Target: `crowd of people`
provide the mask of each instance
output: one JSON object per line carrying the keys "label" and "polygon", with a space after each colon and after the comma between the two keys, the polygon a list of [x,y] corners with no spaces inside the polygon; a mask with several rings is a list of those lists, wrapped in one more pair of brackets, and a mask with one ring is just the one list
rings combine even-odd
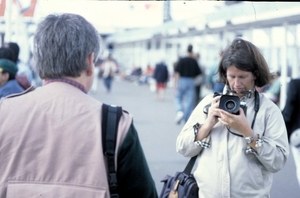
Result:
{"label": "crowd of people", "polygon": [[[57,197],[57,192],[62,197],[110,197],[108,170],[106,158],[99,145],[106,144],[100,134],[102,103],[89,95],[89,91],[96,93],[98,89],[98,80],[102,79],[107,93],[111,92],[113,81],[116,75],[120,75],[119,66],[111,54],[104,58],[100,57],[100,37],[93,25],[80,15],[74,14],[48,15],[38,26],[34,38],[34,67],[23,63],[18,57],[20,49],[17,43],[9,42],[0,48],[0,142],[3,146],[0,150],[1,161],[0,166],[0,197],[13,197],[21,195],[25,197],[41,196],[46,190],[49,197]],[[280,88],[279,74],[273,79],[267,63],[258,48],[252,43],[241,38],[236,38],[221,52],[207,74],[199,62],[200,54],[193,52],[193,45],[188,45],[186,55],[179,58],[174,66],[174,76],[170,76],[170,72],[164,61],[158,61],[152,69],[150,65],[144,73],[141,69],[130,73],[130,78],[144,75],[144,79],[138,78],[140,83],[146,83],[151,79],[155,80],[156,100],[164,101],[167,85],[173,78],[176,95],[174,100],[176,112],[175,123],[184,123],[175,143],[177,152],[187,157],[199,156],[197,166],[193,174],[199,187],[199,197],[249,197],[253,198],[269,197],[273,179],[273,174],[281,170],[285,165],[290,152],[290,142],[293,142],[292,149],[297,168],[297,175],[300,185],[300,142],[299,96],[299,80],[291,80],[285,108],[282,112],[277,105],[278,100],[270,98],[262,88],[268,87],[269,91]],[[120,197],[133,197],[154,198],[158,197],[154,181],[150,172],[133,120],[133,116],[127,111],[122,111],[116,139],[117,143],[117,154],[114,160],[117,164],[117,172],[114,179],[118,181],[117,192]],[[43,82],[42,86],[32,86],[36,73]],[[211,90],[210,94],[200,98],[202,85]],[[28,185],[17,185],[24,182]]]}
{"label": "crowd of people", "polygon": [[7,42],[4,46],[0,48],[0,74],[1,78],[0,85],[0,98],[5,97],[11,94],[20,93],[24,91],[30,87],[33,83],[34,79],[34,71],[32,67],[28,64],[19,59],[19,55],[20,49],[19,45],[15,42]]}

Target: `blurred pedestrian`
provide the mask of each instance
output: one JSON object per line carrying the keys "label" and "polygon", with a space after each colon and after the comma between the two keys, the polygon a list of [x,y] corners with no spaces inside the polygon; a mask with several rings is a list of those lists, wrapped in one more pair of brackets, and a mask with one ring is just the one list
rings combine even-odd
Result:
{"label": "blurred pedestrian", "polygon": [[177,90],[177,91],[175,99],[175,105],[177,113],[175,119],[175,121],[178,125],[183,119],[185,123],[188,119],[194,107],[195,103],[195,85],[194,81],[195,77],[202,73],[201,72],[201,71],[197,61],[195,60],[193,52],[193,47],[192,45],[188,45],[186,57],[181,58],[178,62],[175,68],[175,79],[174,85]]}
{"label": "blurred pedestrian", "polygon": [[152,65],[147,65],[146,69],[142,74],[139,79],[139,85],[145,84],[149,84],[151,80],[151,79],[153,76],[154,69],[150,66]]}
{"label": "blurred pedestrian", "polygon": [[0,59],[6,59],[10,60],[14,62],[14,58],[13,51],[11,49],[4,47],[0,47]]}
{"label": "blurred pedestrian", "polygon": [[280,100],[281,84],[280,75],[280,71],[276,71],[272,76],[273,78],[271,82],[268,86],[264,92],[265,95],[276,104],[279,105]]}
{"label": "blurred pedestrian", "polygon": [[166,85],[168,81],[169,77],[169,72],[167,66],[164,62],[161,62],[157,63],[155,68],[154,71],[153,78],[155,79],[156,83],[156,98],[157,100],[162,101],[165,99],[165,95]]}
{"label": "blurred pedestrian", "polygon": [[205,80],[204,72],[202,72],[202,70],[200,62],[200,53],[195,53],[194,56],[196,60],[198,63],[198,65],[201,71],[201,73],[195,77],[194,81],[195,87],[195,103],[194,101],[195,107],[201,100],[201,89],[203,84],[204,78]]}
{"label": "blurred pedestrian", "polygon": [[7,42],[9,43],[5,43],[5,47],[6,47],[12,50],[14,54],[13,61],[17,64],[18,70],[17,76],[26,76],[29,86],[26,88],[29,88],[32,83],[33,79],[33,72],[31,67],[26,63],[19,59],[20,48],[18,44],[15,42]]}
{"label": "blurred pedestrian", "polygon": [[[29,89],[21,94],[0,100],[0,143],[1,147],[0,152],[0,197],[47,197],[51,198],[60,197],[68,198],[81,197],[97,197],[110,198],[107,172],[108,168],[106,158],[102,150],[101,119],[102,103],[87,94],[91,87],[94,77],[94,64],[99,55],[100,47],[100,37],[95,27],[80,15],[73,14],[47,15],[38,25],[34,38],[34,53],[37,71],[44,82],[43,86]],[[120,120],[116,140],[116,179],[118,184],[117,191],[120,197],[130,197],[157,198],[157,192],[134,125],[132,115],[123,110]]]}
{"label": "blurred pedestrian", "polygon": [[7,59],[1,58],[0,61],[0,98],[2,98],[12,94],[20,93],[24,91],[24,90],[20,85],[15,78],[18,69],[16,65],[13,61]]}
{"label": "blurred pedestrian", "polygon": [[296,168],[296,174],[298,181],[299,186],[300,184],[300,94],[299,96],[300,90],[300,78],[296,79],[293,79],[289,82],[286,101],[285,102],[285,106],[282,112],[285,123],[287,129],[288,137],[290,141],[291,145],[291,151],[293,155]]}
{"label": "blurred pedestrian", "polygon": [[[1,95],[0,98],[11,94],[23,92],[22,91],[27,88],[23,86],[24,81],[22,79],[24,78],[17,78],[17,74],[12,73],[1,69],[3,71],[1,77],[1,84],[4,86],[0,86],[1,87],[0,89],[2,94],[0,94]],[[14,61],[14,54],[12,50],[10,49],[5,47],[1,47],[0,50],[0,59],[10,60],[11,61],[16,65],[13,61]]]}
{"label": "blurred pedestrian", "polygon": [[91,88],[91,92],[94,94],[96,94],[98,90],[99,79],[102,78],[103,72],[102,74],[101,65],[103,61],[101,58],[98,58],[95,63],[94,72],[94,78],[93,83]]}
{"label": "blurred pedestrian", "polygon": [[117,64],[113,60],[111,56],[111,54],[109,54],[104,62],[102,63],[103,75],[102,75],[105,88],[106,88],[107,93],[109,93],[111,92],[112,84],[114,78],[118,68],[117,69]]}
{"label": "blurred pedestrian", "polygon": [[212,90],[213,93],[217,92],[218,93],[222,93],[225,85],[222,81],[221,83],[218,73],[218,66],[223,54],[223,51],[222,51],[220,52],[219,52],[218,56],[215,60],[213,64],[209,68],[209,70],[208,74],[206,78],[206,87],[211,90]]}

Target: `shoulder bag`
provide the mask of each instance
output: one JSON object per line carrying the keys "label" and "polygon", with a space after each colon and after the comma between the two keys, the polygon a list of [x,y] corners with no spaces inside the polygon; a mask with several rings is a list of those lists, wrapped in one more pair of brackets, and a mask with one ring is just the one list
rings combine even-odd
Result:
{"label": "shoulder bag", "polygon": [[[164,179],[160,181],[164,183],[160,196],[160,198],[198,198],[198,193],[199,189],[197,185],[197,183],[194,177],[191,173],[192,169],[194,165],[198,155],[197,155],[193,157],[192,157],[189,161],[183,172],[176,172],[175,176],[166,175]],[[200,153],[204,150],[202,149]]]}

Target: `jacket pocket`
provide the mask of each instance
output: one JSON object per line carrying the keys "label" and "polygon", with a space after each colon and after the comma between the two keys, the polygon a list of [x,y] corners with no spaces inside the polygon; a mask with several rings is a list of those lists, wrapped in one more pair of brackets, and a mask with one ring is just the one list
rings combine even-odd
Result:
{"label": "jacket pocket", "polygon": [[46,198],[84,198],[86,197],[91,198],[107,198],[107,192],[105,189],[80,186],[66,184],[60,184],[32,182],[9,182],[7,189],[7,198],[31,198],[35,197]]}

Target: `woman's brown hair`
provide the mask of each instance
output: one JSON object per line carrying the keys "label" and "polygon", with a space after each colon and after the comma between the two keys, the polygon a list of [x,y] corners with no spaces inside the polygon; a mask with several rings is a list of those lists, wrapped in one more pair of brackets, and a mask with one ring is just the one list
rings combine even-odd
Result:
{"label": "woman's brown hair", "polygon": [[250,42],[239,38],[235,38],[229,46],[225,49],[218,67],[218,72],[220,79],[220,81],[226,84],[227,80],[226,74],[228,66],[234,66],[239,69],[245,71],[252,72],[255,77],[256,77],[255,82],[256,87],[262,87],[265,85],[269,84],[271,80],[271,76],[268,65],[260,51],[257,47]]}

